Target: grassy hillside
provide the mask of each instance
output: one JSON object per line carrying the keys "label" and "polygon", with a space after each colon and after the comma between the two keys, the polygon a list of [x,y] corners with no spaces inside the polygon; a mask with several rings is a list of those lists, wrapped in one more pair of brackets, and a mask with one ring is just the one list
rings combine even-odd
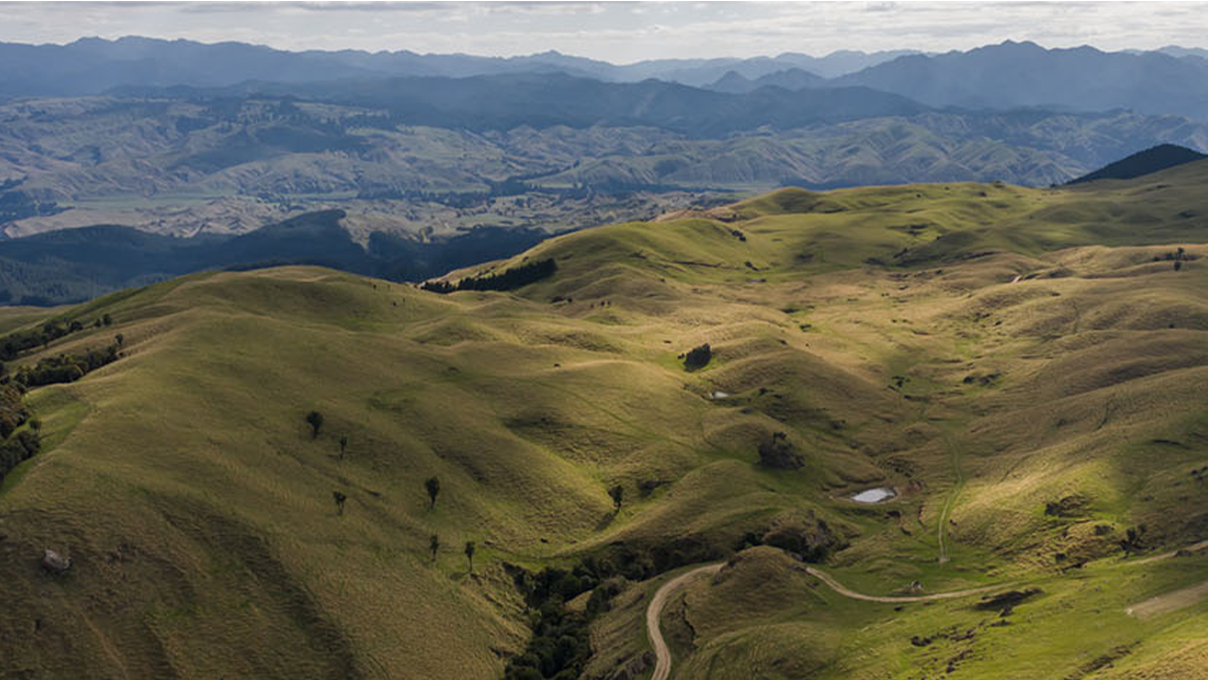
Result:
{"label": "grassy hillside", "polygon": [[[1208,579],[1205,555],[1142,561],[1208,537],[1207,488],[1196,473],[1208,465],[1208,268],[1208,207],[1201,195],[1208,164],[1199,162],[1130,182],[1047,191],[976,183],[814,192],[786,190],[733,206],[554,237],[516,258],[453,273],[450,281],[553,258],[555,275],[511,292],[434,293],[314,267],[197,274],[45,314],[84,328],[32,350],[8,366],[107,345],[121,332],[123,356],[74,382],[33,388],[26,398],[40,420],[44,450],[7,477],[0,492],[0,572],[10,604],[0,611],[2,673],[19,677],[122,676],[498,678],[508,660],[525,652],[534,618],[515,582],[544,567],[610,563],[617,595],[592,625],[593,657],[583,677],[602,677],[642,657],[646,595],[678,566],[737,557],[714,578],[698,582],[672,602],[663,619],[679,678],[916,678],[952,672],[968,678],[1190,678],[1207,654],[1208,602],[1180,590]],[[927,593],[980,584],[1040,589],[1009,614],[968,600],[904,606],[846,600],[817,582],[777,545],[807,552],[847,586],[886,595],[919,581]],[[760,447],[786,440],[803,464],[788,470],[761,465]],[[73,558],[67,575],[46,574],[37,562],[46,547]],[[875,507],[847,500],[856,491],[885,485],[899,496]],[[707,342],[712,359],[690,371],[677,356]],[[429,509],[424,480],[441,480],[435,508]],[[4,325],[38,327],[44,319],[12,315]],[[325,416],[317,437],[303,419],[313,409]],[[472,575],[461,550],[467,540],[477,544]],[[1120,542],[1145,526],[1126,560]],[[442,544],[434,561],[427,550],[434,532]],[[619,512],[607,490],[624,490]]]}

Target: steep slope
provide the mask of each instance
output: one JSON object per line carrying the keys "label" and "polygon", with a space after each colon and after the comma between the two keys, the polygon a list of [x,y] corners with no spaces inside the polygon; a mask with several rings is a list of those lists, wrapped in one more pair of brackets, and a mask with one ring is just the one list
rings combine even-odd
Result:
{"label": "steep slope", "polygon": [[1165,144],[1142,151],[1108,165],[1098,170],[1073,180],[1068,184],[1074,184],[1104,179],[1131,179],[1177,166],[1182,164],[1204,159],[1208,157],[1196,151],[1175,145]]}
{"label": "steep slope", "polygon": [[[1047,191],[996,184],[939,184],[815,193],[791,188],[742,203],[656,222],[619,224],[555,237],[514,258],[453,273],[450,281],[553,259],[554,274],[512,291],[438,294],[315,267],[196,274],[47,314],[23,327],[37,334],[47,321],[81,328],[24,349],[8,369],[121,341],[121,357],[70,383],[34,387],[26,398],[39,420],[44,449],[7,476],[0,492],[0,570],[11,604],[0,611],[3,673],[63,677],[84,665],[92,676],[435,677],[495,678],[564,657],[578,638],[527,637],[567,599],[574,611],[594,610],[593,662],[608,671],[642,660],[644,599],[670,569],[740,556],[668,604],[665,633],[680,677],[879,677],[942,673],[947,663],[975,678],[1065,677],[1107,655],[1119,671],[1187,667],[1208,624],[1202,603],[1137,620],[1125,606],[1204,581],[1204,555],[1145,562],[1121,552],[1157,554],[1208,538],[1199,471],[1205,467],[1208,303],[1205,161],[1130,181]],[[1004,627],[996,605],[956,601],[906,607],[845,599],[812,585],[785,550],[809,557],[853,590],[883,595],[920,580],[928,592],[987,585],[1040,587]],[[850,495],[879,485],[894,487],[898,496],[880,507],[855,504]],[[37,563],[47,547],[73,558],[66,575],[46,574]],[[695,369],[676,357],[706,343],[710,360]],[[441,481],[434,509],[423,486],[432,475]],[[477,543],[471,575],[461,549],[467,540]],[[313,409],[325,416],[316,435],[304,418]],[[541,583],[558,593],[534,601]],[[1110,625],[1075,627],[1093,616]]]}

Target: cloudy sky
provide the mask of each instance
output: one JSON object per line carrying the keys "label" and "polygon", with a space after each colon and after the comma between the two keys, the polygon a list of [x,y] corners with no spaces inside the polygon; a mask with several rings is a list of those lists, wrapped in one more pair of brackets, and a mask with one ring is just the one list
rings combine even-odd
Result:
{"label": "cloudy sky", "polygon": [[550,50],[624,63],[650,58],[772,55],[787,51],[820,55],[841,49],[875,50],[909,48],[940,52],[1011,40],[1032,40],[1050,48],[1088,44],[1107,50],[1166,46],[1208,47],[1208,3],[1056,2],[967,3],[963,2],[672,2],[652,3],[630,2],[417,2],[223,3],[155,2],[119,3],[0,3],[0,41],[65,43],[87,35],[114,38],[126,35],[192,39],[207,42],[237,40],[293,50],[346,48],[508,56]]}

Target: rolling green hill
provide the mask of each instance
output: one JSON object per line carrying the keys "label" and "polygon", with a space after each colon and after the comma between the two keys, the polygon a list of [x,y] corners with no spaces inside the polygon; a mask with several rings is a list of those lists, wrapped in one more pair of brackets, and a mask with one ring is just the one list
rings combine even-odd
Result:
{"label": "rolling green hill", "polygon": [[[39,333],[46,323],[79,328],[19,353],[7,370],[117,345],[121,356],[75,380],[28,390],[43,449],[6,476],[0,491],[0,575],[8,599],[0,612],[0,673],[23,677],[254,677],[649,677],[644,611],[650,593],[681,567],[727,560],[721,570],[672,598],[662,618],[676,678],[1187,678],[1202,670],[1208,644],[1208,601],[1188,589],[1208,580],[1208,554],[1151,559],[1208,538],[1208,375],[1207,162],[1195,162],[1133,181],[1044,190],[1001,184],[934,184],[815,193],[791,188],[726,207],[592,229],[552,238],[513,258],[449,274],[449,282],[553,259],[556,273],[514,291],[437,293],[326,269],[295,267],[192,275],[45,312],[12,311],[2,320],[7,331]],[[895,605],[842,598],[789,554],[803,555],[855,591],[888,596],[916,581],[928,593],[987,585],[1019,596]],[[858,505],[849,496],[882,485],[898,494],[881,505]],[[65,575],[38,566],[45,548],[73,560]],[[688,368],[681,356],[707,343],[708,363]],[[433,508],[423,485],[434,475],[441,485]],[[305,420],[312,410],[324,416],[317,434]],[[476,543],[472,574],[462,547]]]}

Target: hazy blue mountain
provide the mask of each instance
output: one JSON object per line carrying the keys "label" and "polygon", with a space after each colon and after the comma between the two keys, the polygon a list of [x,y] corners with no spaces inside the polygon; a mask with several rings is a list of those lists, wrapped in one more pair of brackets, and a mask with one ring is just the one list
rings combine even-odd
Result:
{"label": "hazy blue mountain", "polygon": [[1146,113],[1170,113],[1208,119],[1208,61],[1178,58],[1153,51],[1139,54],[1107,53],[1087,46],[1070,49],[1046,49],[1030,42],[1019,43],[1008,41],[1001,44],[932,56],[906,56],[834,80],[833,85],[859,85],[907,96],[932,106],[1006,109],[1022,107],[1040,107],[1084,111],[1101,111],[1125,107]]}
{"label": "hazy blue mountain", "polygon": [[0,98],[97,94],[120,86],[224,88],[248,81],[294,84],[393,78],[435,77],[456,78],[527,74],[564,75],[615,83],[640,83],[651,79],[731,93],[748,93],[768,84],[789,89],[860,86],[908,97],[930,106],[1005,109],[1024,107],[1093,111],[1128,108],[1147,113],[1168,113],[1208,119],[1208,63],[1203,50],[1169,47],[1158,51],[1108,53],[1089,47],[1049,50],[1032,43],[1007,42],[966,51],[932,55],[905,51],[868,53],[843,51],[820,57],[788,52],[773,57],[651,60],[623,65],[551,52],[511,57],[484,57],[462,54],[417,54],[408,50],[371,52],[354,50],[290,52],[236,42],[209,43],[129,37],[114,41],[88,37],[66,45],[0,44]]}
{"label": "hazy blue mountain", "polygon": [[867,53],[845,51],[822,57],[788,53],[776,57],[649,60],[623,66],[552,51],[516,57],[486,57],[461,54],[419,54],[405,50],[371,52],[356,50],[291,52],[237,42],[207,44],[186,40],[166,40],[138,37],[115,39],[83,38],[67,45],[0,43],[0,97],[37,96],[63,96],[96,94],[121,85],[162,86],[183,85],[199,87],[227,86],[248,80],[279,82],[307,82],[399,76],[431,76],[462,77],[532,72],[547,73],[556,72],[614,82],[636,82],[652,78],[696,86],[708,85],[731,70],[751,79],[793,67],[835,76],[910,53],[906,51]]}
{"label": "hazy blue mountain", "polygon": [[785,130],[812,124],[874,117],[914,115],[931,109],[902,96],[859,87],[791,91],[768,86],[745,94],[729,94],[655,80],[632,83],[609,83],[557,73],[536,73],[460,78],[416,77],[319,83],[246,83],[223,89],[161,88],[120,88],[121,95],[191,97],[201,100],[258,94],[302,99],[385,110],[388,116],[367,116],[365,123],[379,126],[416,125],[477,130],[507,130],[526,125],[538,129],[561,125],[574,128],[648,126],[699,136],[721,135],[766,126]]}
{"label": "hazy blue mountain", "polygon": [[721,78],[706,88],[714,91],[741,94],[751,92],[761,87],[768,86],[774,86],[789,90],[826,87],[827,79],[799,68],[793,68],[774,72],[759,77],[753,80],[745,77],[735,71],[729,71]]}
{"label": "hazy blue mountain", "polygon": [[1208,59],[1208,49],[1198,48],[1189,48],[1173,45],[1169,45],[1154,51],[1180,58],[1185,57],[1194,57]]}
{"label": "hazy blue mountain", "polygon": [[724,76],[705,88],[717,92],[721,92],[735,94],[741,94],[753,91],[758,87],[754,81],[742,75],[735,71],[728,71]]}
{"label": "hazy blue mountain", "polygon": [[787,64],[824,78],[834,78],[858,71],[905,56],[925,54],[917,50],[891,50],[868,53],[854,50],[840,50],[819,58],[800,53],[784,53],[776,57],[776,61]]}
{"label": "hazy blue mountain", "polygon": [[1206,155],[1185,147],[1171,144],[1164,144],[1136,153],[1093,172],[1070,181],[1069,185],[1104,179],[1130,179],[1206,158]]}

